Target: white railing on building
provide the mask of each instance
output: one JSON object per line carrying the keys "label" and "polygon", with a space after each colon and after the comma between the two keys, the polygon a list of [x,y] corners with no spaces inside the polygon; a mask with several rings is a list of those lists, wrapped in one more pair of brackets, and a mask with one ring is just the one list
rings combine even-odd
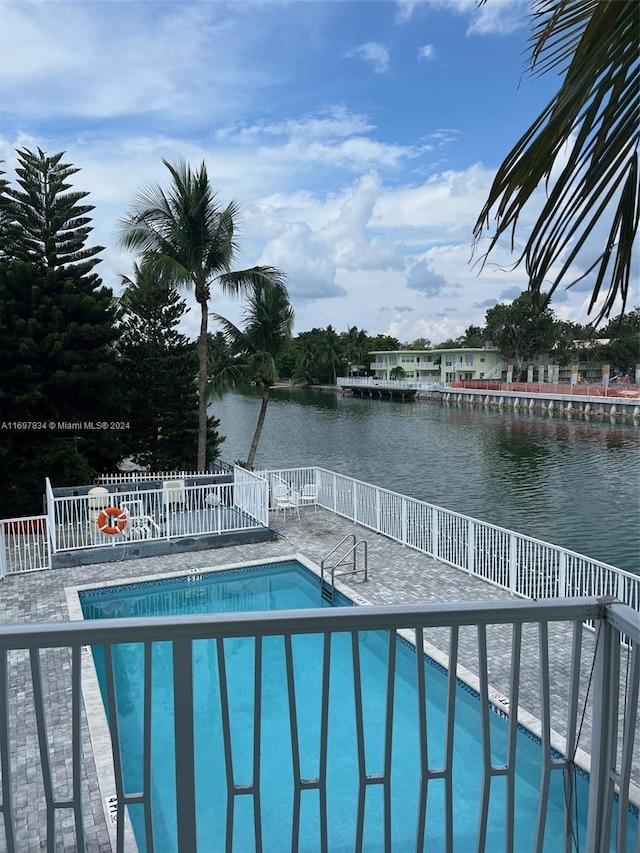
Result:
{"label": "white railing on building", "polygon": [[410,380],[377,379],[372,377],[367,378],[359,377],[354,378],[338,377],[337,382],[338,387],[359,387],[373,390],[374,392],[377,387],[383,390],[423,390],[428,391],[435,387],[435,383]]}
{"label": "white railing on building", "polygon": [[[109,546],[116,547],[131,541],[147,541],[170,540],[183,537],[227,533],[264,527],[267,510],[265,484],[253,476],[236,483],[186,485],[183,480],[171,480],[161,489],[122,489],[103,495],[90,494],[53,497],[54,528],[57,547],[56,552]],[[260,500],[265,501],[265,508],[260,507]],[[105,525],[111,531],[105,533]]]}
{"label": "white railing on building", "polygon": [[487,372],[486,372],[482,378],[483,381],[486,381],[501,377],[504,370],[506,370],[506,365],[504,361],[500,360]]}
{"label": "white railing on building", "polygon": [[[565,827],[556,850],[567,849],[578,834],[585,853],[638,848],[637,819],[629,811],[640,667],[640,626],[638,616],[625,607],[592,598],[552,602],[467,602],[454,605],[389,606],[119,619],[42,624],[0,625],[0,747],[2,832],[7,853],[33,849],[56,849],[56,811],[68,808],[73,823],[65,828],[65,842],[80,852],[95,849],[96,817],[83,797],[92,760],[81,711],[83,683],[97,689],[91,659],[82,654],[83,646],[103,647],[108,714],[100,712],[101,761],[110,763],[100,783],[113,793],[115,815],[109,815],[116,851],[128,850],[128,805],[142,810],[146,850],[159,849],[158,827],[174,826],[179,853],[197,853],[200,809],[212,807],[196,790],[196,745],[206,727],[209,742],[213,702],[194,710],[194,661],[206,641],[212,661],[210,689],[220,696],[219,737],[227,772],[219,781],[228,799],[219,816],[220,848],[233,849],[240,798],[251,797],[250,817],[256,850],[273,849],[263,827],[265,812],[275,807],[263,783],[261,738],[274,736],[263,728],[262,714],[267,702],[278,702],[280,717],[290,721],[281,746],[281,773],[293,782],[293,796],[277,803],[282,822],[291,828],[291,849],[298,849],[303,791],[318,796],[317,851],[327,853],[331,812],[326,808],[328,787],[336,783],[326,759],[336,719],[329,714],[335,660],[331,645],[338,634],[351,636],[351,684],[343,692],[356,698],[349,730],[352,754],[358,757],[348,783],[355,789],[350,808],[354,835],[344,839],[340,849],[362,850],[369,786],[379,786],[376,809],[382,809],[382,832],[374,841],[377,849],[393,850],[391,780],[397,771],[392,745],[399,736],[419,744],[420,759],[412,798],[417,818],[408,830],[416,836],[405,849],[429,848],[426,819],[429,785],[444,785],[443,810],[435,817],[447,851],[460,841],[456,831],[462,819],[469,849],[485,850],[489,810],[495,811],[495,788],[506,791],[498,813],[503,825],[505,852],[516,850],[517,798],[516,768],[521,750],[519,692],[527,662],[519,655],[523,629],[538,631],[539,664],[533,689],[540,709],[537,727],[541,746],[538,779],[528,780],[533,800],[526,813],[535,833],[534,849],[542,850],[548,809],[557,793]],[[474,628],[478,665],[475,733],[482,749],[478,767],[469,768],[481,778],[475,827],[459,814],[460,769],[454,770],[453,739],[461,704],[456,700],[460,627]],[[396,630],[409,629],[421,650],[433,630],[449,629],[449,659],[443,715],[444,760],[435,762],[427,747],[425,658],[416,653],[411,668],[399,666]],[[153,819],[154,762],[151,723],[158,711],[151,669],[156,644],[170,643],[173,675],[170,690],[172,733],[160,748],[175,761],[175,798],[161,822]],[[124,777],[117,707],[118,690],[113,651],[116,644],[141,644],[140,692],[144,698],[135,789],[128,787]],[[305,742],[295,703],[301,664],[296,658],[296,636],[315,635],[324,638],[318,661],[318,723],[312,773],[304,775],[300,744]],[[378,724],[384,733],[384,758],[376,764],[366,749],[361,642],[370,631],[387,632],[382,660],[384,705]],[[248,692],[240,704],[231,702],[230,671],[237,663],[230,640],[241,637],[252,651]],[[398,679],[410,679],[418,703],[411,730],[398,732],[393,709]],[[550,667],[560,658],[567,673],[567,699],[559,736],[550,700]],[[287,675],[275,691],[262,660],[268,636],[281,639]],[[577,805],[576,761],[581,761],[586,728],[590,730],[590,774],[586,820]],[[495,652],[510,671],[511,694],[507,705],[492,698],[490,680]],[[236,766],[232,750],[233,737],[239,732],[253,744],[243,771]],[[510,652],[487,641],[493,626],[510,626]],[[564,625],[573,639],[559,649],[549,638],[549,623]],[[7,686],[19,669],[22,674],[23,695],[19,703]],[[504,749],[491,721],[496,708],[505,720]],[[596,625],[596,641],[580,627],[588,619]],[[621,647],[619,632],[634,639],[630,648]],[[28,762],[29,780],[20,769]]]}
{"label": "white railing on building", "polygon": [[372,530],[518,595],[532,599],[580,596],[612,596],[640,612],[640,576],[566,549],[380,487],[320,468],[294,468],[267,472],[298,490],[304,482],[314,482],[318,487],[319,505]]}
{"label": "white railing on building", "polygon": [[0,520],[0,579],[9,574],[23,573],[51,568],[51,551],[48,532],[48,521],[47,516],[27,516],[25,517]]}

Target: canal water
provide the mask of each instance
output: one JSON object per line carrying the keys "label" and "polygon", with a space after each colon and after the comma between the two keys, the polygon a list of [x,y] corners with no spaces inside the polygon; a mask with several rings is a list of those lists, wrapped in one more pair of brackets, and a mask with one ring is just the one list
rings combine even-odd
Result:
{"label": "canal water", "polygon": [[[430,401],[398,402],[349,397],[330,392],[273,389],[255,465],[270,468],[317,465],[565,547],[635,573],[640,573],[640,429],[631,424],[602,419],[487,409]],[[230,462],[247,457],[260,406],[260,392],[228,395],[213,404],[209,412],[221,420],[219,430],[226,438],[220,457]]]}

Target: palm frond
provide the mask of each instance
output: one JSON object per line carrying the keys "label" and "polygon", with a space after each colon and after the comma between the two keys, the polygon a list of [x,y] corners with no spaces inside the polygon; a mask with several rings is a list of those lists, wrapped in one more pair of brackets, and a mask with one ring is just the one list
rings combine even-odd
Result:
{"label": "palm frond", "polygon": [[[566,65],[565,79],[556,95],[512,149],[497,172],[487,200],[474,227],[475,249],[484,233],[494,228],[483,261],[506,233],[510,235],[513,252],[519,216],[541,184],[547,189],[547,199],[516,263],[524,261],[533,293],[540,293],[544,284],[551,295],[561,283],[569,287],[589,275],[595,276],[590,311],[604,289],[605,293],[596,322],[609,314],[620,299],[623,313],[628,297],[633,250],[640,217],[637,152],[640,135],[640,80],[637,41],[640,7],[636,0],[539,0],[534,4],[531,63],[535,74]],[[593,252],[597,226],[608,218],[611,224],[603,247]],[[571,149],[557,178],[551,176],[566,145]],[[571,277],[574,265],[581,271]]]}
{"label": "palm frond", "polygon": [[256,266],[249,269],[241,271],[226,272],[218,276],[217,280],[224,293],[228,295],[240,295],[249,294],[252,290],[266,286],[276,288],[286,294],[286,277],[279,269],[269,266]]}

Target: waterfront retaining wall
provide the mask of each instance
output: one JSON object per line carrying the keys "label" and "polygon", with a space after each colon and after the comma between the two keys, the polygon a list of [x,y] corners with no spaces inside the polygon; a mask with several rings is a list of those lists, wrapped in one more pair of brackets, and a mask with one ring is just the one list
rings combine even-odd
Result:
{"label": "waterfront retaining wall", "polygon": [[420,392],[421,398],[489,407],[518,409],[541,410],[548,412],[561,412],[565,414],[578,414],[640,420],[640,398],[590,396],[574,394],[541,393],[460,388],[450,388],[444,387]]}

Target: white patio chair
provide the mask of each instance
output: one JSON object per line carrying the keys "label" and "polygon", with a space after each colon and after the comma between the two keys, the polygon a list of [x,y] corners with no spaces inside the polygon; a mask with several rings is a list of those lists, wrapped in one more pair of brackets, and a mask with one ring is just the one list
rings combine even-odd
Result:
{"label": "white patio chair", "polygon": [[278,505],[280,501],[288,499],[290,491],[289,487],[285,484],[278,484],[272,487],[272,493],[273,507],[278,513]]}
{"label": "white patio chair", "polygon": [[102,542],[108,538],[98,529],[97,520],[100,512],[110,506],[111,502],[110,492],[107,488],[100,486],[91,488],[88,492],[86,535],[88,539],[88,544],[94,544]]}
{"label": "white patio chair", "polygon": [[100,510],[107,508],[110,504],[110,494],[108,489],[104,487],[99,486],[91,488],[88,492],[88,508],[95,513],[96,517]]}
{"label": "white patio chair", "polygon": [[295,510],[299,520],[300,516],[299,510],[300,502],[300,494],[295,491],[291,491],[288,496],[282,497],[276,501],[276,515],[281,508],[283,511],[284,519],[284,523],[286,523],[286,509]]}
{"label": "white patio chair", "polygon": [[316,512],[318,507],[318,486],[314,484],[304,484],[300,496],[300,503],[303,505],[314,505]]}
{"label": "white patio chair", "polygon": [[163,494],[162,493],[163,507],[163,511],[166,516],[171,511],[184,510],[186,501],[185,480],[169,480],[162,482]]}

